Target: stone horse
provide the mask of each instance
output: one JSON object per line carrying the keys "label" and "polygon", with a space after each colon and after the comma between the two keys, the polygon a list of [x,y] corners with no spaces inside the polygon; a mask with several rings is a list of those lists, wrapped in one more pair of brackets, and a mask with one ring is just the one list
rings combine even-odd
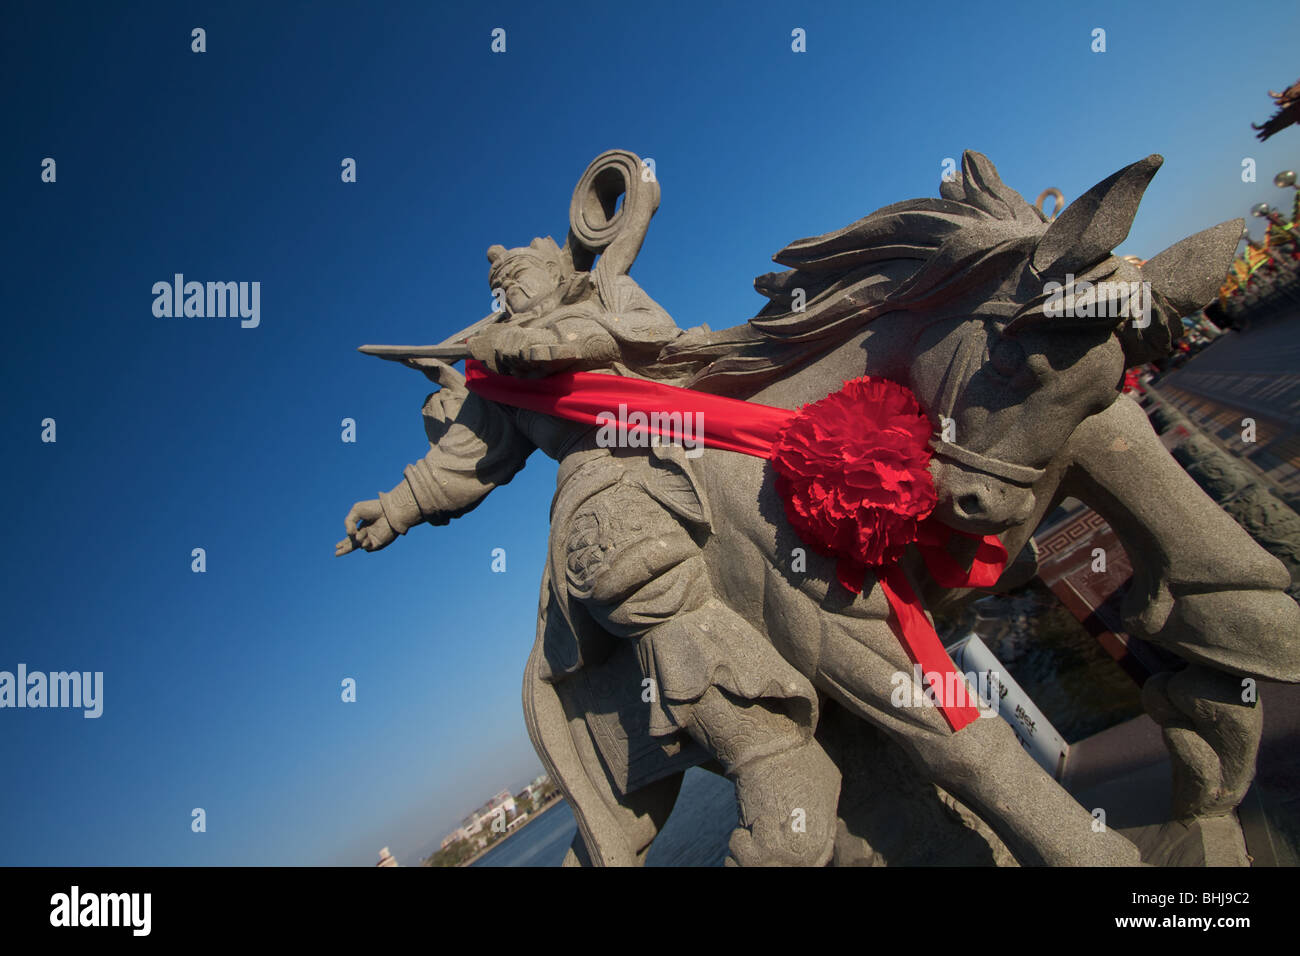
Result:
{"label": "stone horse", "polygon": [[[1136,571],[1123,608],[1129,630],[1186,660],[1186,668],[1148,680],[1143,701],[1165,730],[1175,769],[1173,817],[1186,820],[1231,813],[1251,783],[1260,732],[1260,710],[1242,690],[1244,679],[1300,680],[1300,609],[1286,594],[1287,572],[1196,486],[1164,449],[1139,406],[1119,391],[1125,369],[1168,353],[1181,331],[1180,318],[1210,303],[1233,256],[1242,224],[1233,220],[1183,240],[1139,267],[1111,254],[1128,233],[1141,197],[1162,159],[1149,156],[1099,183],[1052,221],[1004,184],[987,158],[967,151],[960,175],[941,185],[941,198],[897,202],[833,233],[792,243],[773,258],[789,270],[759,277],[754,285],[771,302],[737,329],[687,332],[660,355],[666,380],[790,410],[819,399],[864,373],[908,386],[934,424],[932,471],[941,522],[966,533],[998,535],[1013,560],[994,590],[1017,586],[1035,572],[1031,535],[1042,518],[1069,495],[1101,512],[1121,539]],[[803,548],[786,521],[765,460],[711,448],[694,465],[711,520],[702,542],[715,592],[811,681],[826,705],[817,736],[841,768],[879,752],[899,786],[915,786],[885,738],[901,746],[916,778],[934,785],[989,826],[1018,862],[1030,864],[1135,864],[1135,845],[1097,822],[1025,753],[1005,721],[979,719],[954,734],[933,708],[892,706],[893,676],[912,667],[888,620],[889,608],[871,578],[858,596],[837,585],[834,560]],[[522,687],[528,732],[546,768],[568,798],[579,828],[565,865],[638,865],[669,816],[686,768],[710,762],[687,740],[648,739],[636,655],[618,643],[604,660],[556,681],[546,663],[562,626],[544,582],[537,635]],[[928,610],[949,610],[979,593],[940,589],[910,554],[903,564]],[[846,778],[840,800],[842,843],[875,841],[849,818],[871,799],[860,783],[868,770]]]}

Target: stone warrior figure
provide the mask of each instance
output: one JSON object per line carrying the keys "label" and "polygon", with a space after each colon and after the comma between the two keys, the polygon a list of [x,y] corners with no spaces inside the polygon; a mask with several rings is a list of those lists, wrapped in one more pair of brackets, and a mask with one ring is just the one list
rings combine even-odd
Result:
{"label": "stone warrior figure", "polygon": [[[567,636],[548,641],[543,679],[556,683],[611,656],[611,635],[634,642],[637,662],[631,677],[649,687],[647,737],[664,741],[683,730],[736,784],[740,824],[731,837],[729,864],[823,865],[832,857],[840,774],[815,739],[818,699],[811,683],[744,619],[714,596],[698,539],[711,531],[709,505],[681,444],[656,443],[647,451],[602,447],[594,427],[486,401],[467,391],[463,377],[439,357],[389,352],[442,386],[422,408],[430,449],[392,491],[354,505],[346,517],[348,538],[338,543],[335,554],[382,549],[418,523],[442,525],[476,507],[496,486],[508,483],[536,448],[559,462],[543,599],[568,622]],[[491,285],[505,311],[466,331],[462,351],[497,372],[524,377],[577,368],[652,379],[660,350],[684,331],[627,274],[658,202],[658,187],[625,175],[624,227],[590,272],[574,266],[586,251],[573,235],[563,250],[549,237],[509,251],[496,244],[488,250]],[[613,150],[594,161],[593,168],[621,161],[635,174],[642,164],[632,155]],[[629,769],[613,747],[602,755],[627,790]],[[631,731],[622,734],[623,760],[641,744]],[[670,810],[680,773],[665,804]]]}

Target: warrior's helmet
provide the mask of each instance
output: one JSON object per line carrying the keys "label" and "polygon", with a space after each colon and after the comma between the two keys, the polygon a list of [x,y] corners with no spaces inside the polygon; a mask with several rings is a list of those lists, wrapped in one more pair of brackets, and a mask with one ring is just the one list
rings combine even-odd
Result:
{"label": "warrior's helmet", "polygon": [[559,286],[566,270],[566,258],[563,252],[551,237],[533,239],[529,246],[508,249],[498,244],[492,245],[487,251],[487,258],[491,264],[489,276],[490,288],[495,289],[501,287],[507,275],[516,268],[532,266],[544,270],[551,276],[554,286]]}

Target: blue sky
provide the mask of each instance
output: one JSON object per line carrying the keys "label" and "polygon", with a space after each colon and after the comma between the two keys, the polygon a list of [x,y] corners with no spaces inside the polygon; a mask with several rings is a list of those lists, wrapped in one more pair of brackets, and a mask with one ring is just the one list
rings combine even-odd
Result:
{"label": "blue sky", "polygon": [[[6,294],[2,484],[10,512],[3,557],[0,669],[104,671],[104,715],[95,721],[64,710],[0,710],[0,864],[371,864],[382,845],[410,864],[477,802],[541,769],[525,734],[518,688],[533,634],[554,465],[540,456],[475,512],[445,528],[419,527],[382,553],[332,557],[349,505],[392,487],[426,448],[419,408],[430,387],[419,374],[355,353],[361,342],[435,342],[491,311],[484,250],[564,233],[571,190],[589,160],[613,146],[654,158],[664,198],[633,275],[683,326],[739,324],[763,304],[749,283],[789,240],[838,228],[888,202],[936,194],[943,160],[978,148],[1027,199],[1054,185],[1070,199],[1115,170],[1154,151],[1166,156],[1124,251],[1145,256],[1262,201],[1289,203],[1270,178],[1300,163],[1300,129],[1257,144],[1248,125],[1272,114],[1265,91],[1293,83],[1300,8],[1280,4],[1253,16],[1212,3],[1048,5],[790,4],[297,4],[8,4],[1,16]],[[236,319],[155,318],[151,287],[178,272],[193,280],[261,282],[261,326],[243,330]],[[342,158],[357,159],[358,182],[340,182]],[[342,418],[357,420],[357,444],[340,441]],[[190,30],[206,29],[207,53],[191,53]],[[1241,182],[1242,158],[1256,159],[1259,182]],[[207,833],[190,832],[192,808],[206,809]],[[357,703],[340,701],[342,678],[357,680]],[[492,28],[506,29],[506,53],[490,53]],[[506,548],[507,573],[491,572],[491,550]],[[42,443],[40,422],[55,418],[58,443]],[[1090,52],[1092,28],[1106,29],[1106,53]],[[793,28],[807,30],[807,53],[790,51]],[[57,182],[40,182],[43,158],[57,160]],[[190,571],[194,547],[206,549],[207,573]]]}

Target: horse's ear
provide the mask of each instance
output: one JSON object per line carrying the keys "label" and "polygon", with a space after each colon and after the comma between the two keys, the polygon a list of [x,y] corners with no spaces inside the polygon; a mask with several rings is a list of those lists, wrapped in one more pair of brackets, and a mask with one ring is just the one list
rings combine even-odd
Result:
{"label": "horse's ear", "polygon": [[1143,279],[1166,298],[1180,317],[1196,313],[1214,299],[1234,258],[1244,225],[1244,219],[1234,219],[1202,231],[1176,243],[1146,262],[1141,268]]}
{"label": "horse's ear", "polygon": [[1037,245],[1032,264],[1038,274],[1061,278],[1068,273],[1079,273],[1107,257],[1127,237],[1142,197],[1150,181],[1163,162],[1162,156],[1154,154],[1121,170],[1094,186],[1068,206],[1051,224]]}
{"label": "horse's ear", "polygon": [[1004,184],[993,163],[981,153],[971,150],[965,150],[962,159],[962,174],[960,183],[943,183],[940,188],[941,196],[947,199],[955,199],[980,210],[998,221],[1017,220],[1033,222],[1040,221],[1032,208],[1019,193]]}

